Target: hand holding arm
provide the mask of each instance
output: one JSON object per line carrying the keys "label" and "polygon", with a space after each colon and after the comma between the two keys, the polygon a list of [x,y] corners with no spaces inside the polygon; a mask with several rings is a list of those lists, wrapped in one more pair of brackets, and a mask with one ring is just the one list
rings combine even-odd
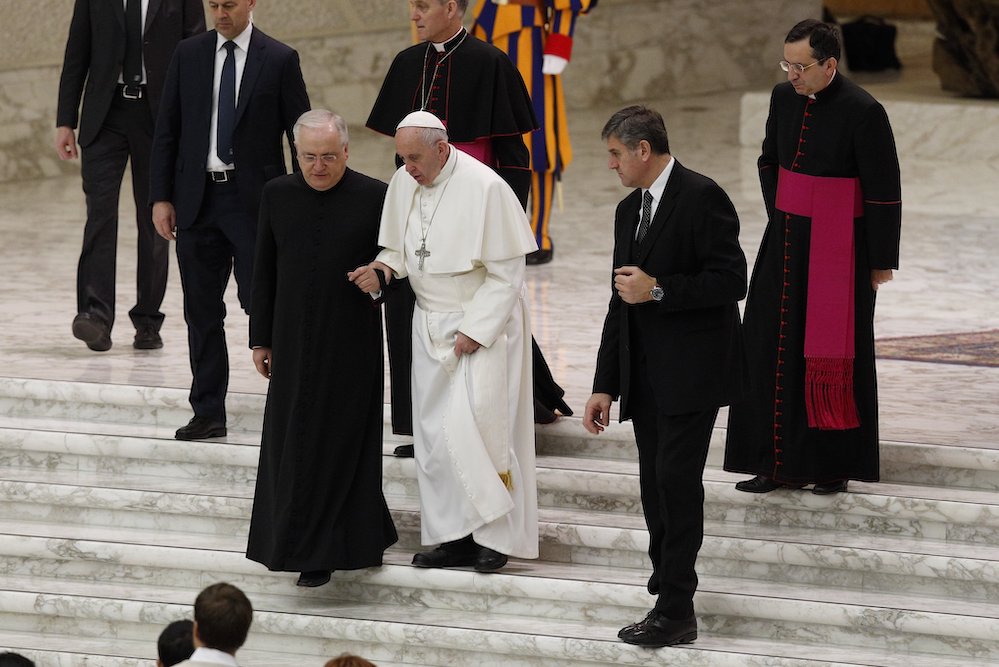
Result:
{"label": "hand holding arm", "polygon": [[392,270],[382,262],[375,260],[367,265],[361,266],[347,274],[348,280],[353,283],[363,292],[367,294],[371,294],[380,291],[382,287],[378,276],[375,272],[377,269],[383,273],[386,286],[390,283],[392,275]]}
{"label": "hand holding arm", "polygon": [[586,403],[582,420],[584,428],[592,434],[599,435],[606,427],[609,423],[609,413],[613,398],[610,394],[602,393],[593,393]]}

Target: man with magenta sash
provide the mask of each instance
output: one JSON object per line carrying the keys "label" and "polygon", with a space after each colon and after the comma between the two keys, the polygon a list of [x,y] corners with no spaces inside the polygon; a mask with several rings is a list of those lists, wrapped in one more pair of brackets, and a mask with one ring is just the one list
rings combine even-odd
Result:
{"label": "man with magenta sash", "polygon": [[769,220],[753,272],[743,319],[751,387],[746,399],[730,407],[724,469],[756,475],[735,485],[742,492],[765,493],[782,487],[798,489],[813,483],[812,493],[829,494],[846,491],[849,479],[872,482],[879,480],[878,421],[873,324],[875,297],[879,285],[891,280],[898,265],[901,210],[899,166],[892,131],[884,108],[870,95],[836,70],[842,49],[833,26],[811,19],[798,23],[786,36],[781,66],[789,79],[774,88],[758,167]]}

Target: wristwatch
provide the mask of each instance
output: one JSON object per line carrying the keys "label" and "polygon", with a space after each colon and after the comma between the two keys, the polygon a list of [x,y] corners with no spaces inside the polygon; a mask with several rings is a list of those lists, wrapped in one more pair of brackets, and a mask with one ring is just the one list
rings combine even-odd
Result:
{"label": "wristwatch", "polygon": [[659,302],[665,297],[665,291],[658,283],[651,289],[650,293],[651,297],[654,301]]}

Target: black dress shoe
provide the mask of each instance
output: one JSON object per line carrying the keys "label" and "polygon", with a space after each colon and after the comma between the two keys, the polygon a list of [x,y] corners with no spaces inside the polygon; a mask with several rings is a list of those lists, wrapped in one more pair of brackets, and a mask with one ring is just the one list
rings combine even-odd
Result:
{"label": "black dress shoe", "polygon": [[474,563],[474,568],[477,572],[484,573],[491,573],[499,570],[508,563],[508,557],[501,553],[486,547],[482,547]]}
{"label": "black dress shoe", "polygon": [[158,331],[150,326],[142,326],[137,329],[133,343],[134,349],[145,349],[143,350],[159,349],[163,347],[162,339]]}
{"label": "black dress shoe", "polygon": [[619,633],[619,638],[627,643],[648,648],[658,648],[680,644],[692,643],[697,637],[697,625],[695,616],[679,620],[670,619],[654,609],[644,620],[632,626],[628,626]]}
{"label": "black dress shoe", "polygon": [[618,634],[618,638],[621,639],[635,632],[638,627],[651,619],[655,615],[659,613],[653,609],[642,620],[632,624],[630,624],[621,629]]}
{"label": "black dress shoe", "polygon": [[458,567],[476,565],[481,549],[472,539],[470,535],[462,539],[442,544],[432,551],[419,552],[414,555],[412,563],[415,567],[428,568]]}
{"label": "black dress shoe", "polygon": [[100,318],[90,313],[79,313],[74,319],[72,326],[73,336],[86,343],[88,348],[94,351],[106,351],[111,348],[110,329],[107,323]]}
{"label": "black dress shoe", "polygon": [[401,458],[414,458],[415,454],[413,444],[398,445],[393,451],[394,456]]}
{"label": "black dress shoe", "polygon": [[327,583],[331,580],[332,570],[320,570],[316,571],[302,572],[297,580],[296,585],[302,587],[316,587],[321,586]]}
{"label": "black dress shoe", "polygon": [[811,492],[818,495],[828,495],[847,491],[848,484],[848,480],[839,480],[822,484],[815,484]]}
{"label": "black dress shoe", "polygon": [[736,490],[752,493],[767,493],[780,488],[799,489],[805,485],[791,484],[787,484],[775,481],[771,478],[762,476],[757,476],[751,479],[738,482],[735,486]]}
{"label": "black dress shoe", "polygon": [[175,434],[175,438],[179,440],[198,440],[217,437],[222,437],[227,434],[227,430],[225,422],[204,417],[194,416],[187,425],[178,429]]}
{"label": "black dress shoe", "polygon": [[540,249],[527,254],[525,260],[527,265],[541,265],[552,261],[554,252],[554,245],[549,249]]}

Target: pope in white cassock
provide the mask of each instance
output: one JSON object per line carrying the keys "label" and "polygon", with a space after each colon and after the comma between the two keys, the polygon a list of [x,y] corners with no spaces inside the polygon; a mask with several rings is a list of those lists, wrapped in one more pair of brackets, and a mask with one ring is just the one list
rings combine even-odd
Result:
{"label": "pope in white cassock", "polygon": [[493,170],[449,144],[444,124],[430,113],[419,111],[407,115],[396,129],[396,149],[404,163],[390,182],[382,215],[378,243],[384,249],[354,282],[367,293],[380,289],[375,269],[383,271],[383,279],[408,277],[418,300],[413,319],[413,358],[412,377],[415,455],[421,503],[422,544],[440,544],[435,550],[415,554],[413,564],[419,567],[473,566],[479,572],[497,571],[507,563],[507,556],[537,558],[538,546],[530,324],[524,297],[525,255],[538,249],[525,213],[513,191]]}

